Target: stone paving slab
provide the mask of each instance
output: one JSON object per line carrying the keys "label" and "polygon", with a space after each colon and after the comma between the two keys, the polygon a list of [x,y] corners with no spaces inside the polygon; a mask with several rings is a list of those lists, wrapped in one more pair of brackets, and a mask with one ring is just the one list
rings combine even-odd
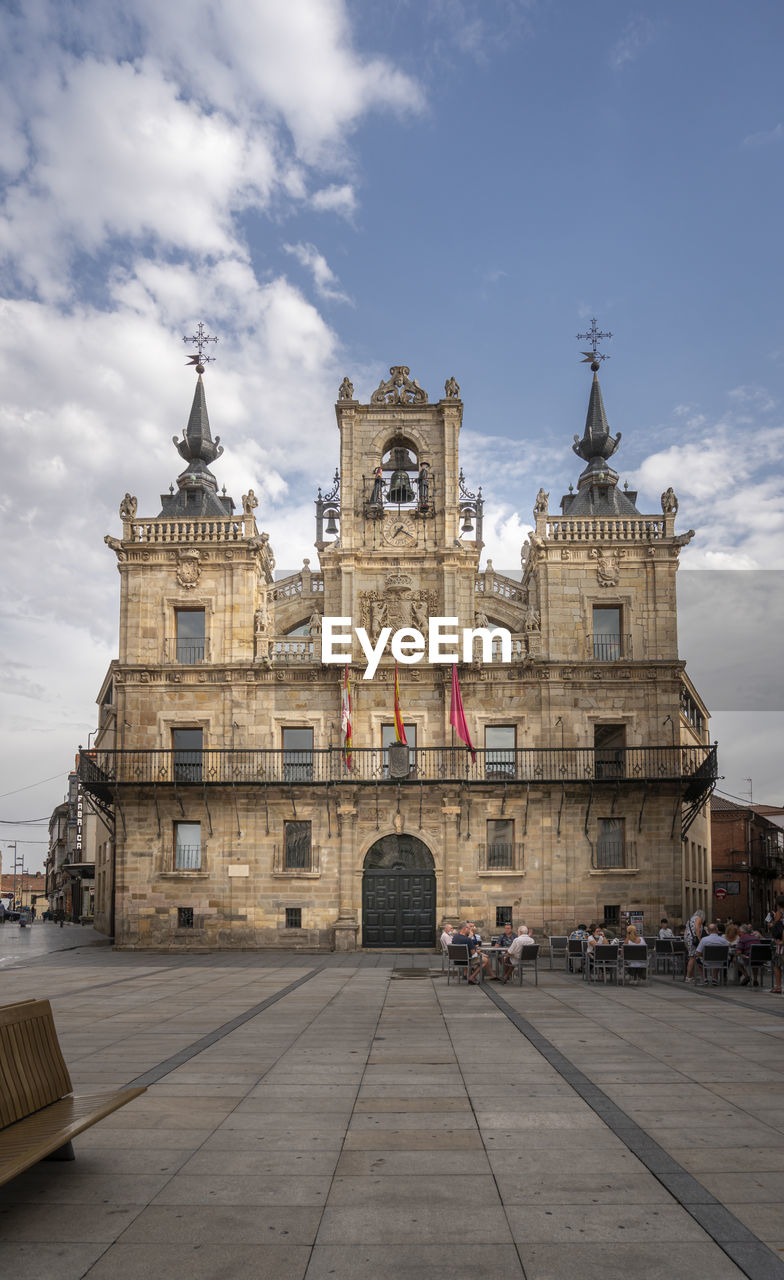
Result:
{"label": "stone paving slab", "polygon": [[[378,1274],[385,1280],[443,1278],[556,1280],[591,1266],[606,1280],[707,1270],[714,1280],[784,1276],[781,1199],[784,1182],[784,1077],[776,1018],[743,995],[701,994],[667,980],[636,990],[589,987],[578,978],[544,971],[539,985],[467,991],[438,977],[413,983],[390,981],[395,956],[143,956],[85,947],[10,965],[3,976],[8,1000],[51,991],[61,1042],[76,1077],[120,1084],[171,1059],[145,1096],[77,1139],[74,1165],[41,1165],[0,1191],[1,1262],[12,1261],[14,1277],[188,1280],[263,1277],[344,1280]],[[491,998],[496,991],[532,1032],[526,1036]],[[38,1255],[20,1253],[19,1238],[47,1242]],[[225,1026],[271,997],[275,1002],[234,1027]],[[409,956],[404,963],[427,967],[433,957]]]}

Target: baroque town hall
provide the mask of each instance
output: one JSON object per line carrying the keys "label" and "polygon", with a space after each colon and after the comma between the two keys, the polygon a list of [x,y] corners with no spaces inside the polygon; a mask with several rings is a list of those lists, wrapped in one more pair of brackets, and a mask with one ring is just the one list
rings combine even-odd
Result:
{"label": "baroque town hall", "polygon": [[[535,529],[522,550],[522,580],[481,568],[483,497],[468,488],[458,461],[463,405],[453,377],[435,404],[405,366],[397,366],[363,404],[345,377],[336,404],[340,456],[332,487],[315,500],[318,566],[276,579],[270,539],[257,529],[255,494],[244,495],[240,514],[209,470],[223,450],[210,433],[201,364],[188,425],[177,447],[186,465],[156,516],[141,516],[130,494],[121,503],[122,537],[105,539],[116,555],[121,581],[119,648],[99,694],[100,722],[94,748],[79,755],[82,792],[101,817],[96,854],[96,921],[122,948],[432,947],[442,922],[475,919],[485,932],[522,920],[537,934],[563,932],[581,918],[622,926],[626,912],[643,912],[646,932],[665,914],[677,921],[707,900],[710,866],[705,802],[716,779],[716,757],[707,737],[708,713],[687,676],[677,645],[676,576],[680,548],[693,534],[675,535],[677,498],[667,489],[658,514],[643,514],[608,462],[618,446],[605,418],[594,340],[592,385],[584,431],[573,447],[585,468],[554,514],[542,489],[535,500]],[[387,647],[372,680],[362,680],[366,659],[354,635],[351,668],[352,750],[341,742],[344,667],[322,664],[322,619],[346,617],[376,640],[383,626],[424,631],[431,617],[457,618],[460,628],[503,627],[512,634],[512,661],[460,661],[459,680],[475,757],[450,727],[451,666],[421,661],[398,669],[407,747],[395,743],[394,664]]]}

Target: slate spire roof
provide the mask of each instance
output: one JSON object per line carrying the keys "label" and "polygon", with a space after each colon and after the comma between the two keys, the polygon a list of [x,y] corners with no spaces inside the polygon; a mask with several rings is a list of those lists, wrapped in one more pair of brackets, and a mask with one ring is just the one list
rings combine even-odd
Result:
{"label": "slate spire roof", "polygon": [[617,489],[619,476],[607,463],[616,451],[621,441],[621,431],[613,437],[608,423],[598,376],[598,362],[591,365],[593,376],[583,437],[574,436],[573,451],[588,464],[577,481],[577,493],[565,495],[560,502],[563,515],[609,515],[639,514],[635,505],[636,493]]}
{"label": "slate spire roof", "polygon": [[217,481],[208,468],[223,452],[219,436],[212,438],[202,376],[199,372],[187,426],[180,441],[175,435],[173,441],[180,455],[186,462],[185,470],[177,477],[177,492],[161,496],[162,506],[161,516],[179,516],[187,518],[203,518],[211,516],[222,518],[231,515],[235,504],[230,497],[219,495]]}

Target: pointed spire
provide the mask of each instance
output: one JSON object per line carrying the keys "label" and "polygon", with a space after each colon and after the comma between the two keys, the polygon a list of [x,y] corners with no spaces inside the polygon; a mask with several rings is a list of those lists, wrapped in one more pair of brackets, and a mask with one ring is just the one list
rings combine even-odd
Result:
{"label": "pointed spire", "polygon": [[583,438],[574,437],[573,451],[589,464],[596,459],[607,460],[614,454],[621,440],[621,432],[615,438],[610,433],[597,372],[594,371]]}
{"label": "pointed spire", "polygon": [[219,436],[212,440],[202,375],[199,373],[188,423],[182,441],[173,436],[173,441],[182,457],[188,462],[199,459],[208,464],[212,462],[223,453]]}
{"label": "pointed spire", "polygon": [[613,436],[610,431],[598,377],[599,361],[602,357],[596,352],[596,342],[601,335],[596,331],[584,336],[593,338],[593,351],[585,353],[593,375],[583,437],[574,436],[573,451],[588,464],[577,481],[577,494],[569,493],[561,499],[562,514],[577,515],[587,514],[602,515],[638,513],[635,505],[636,493],[620,491],[617,487],[619,476],[607,463],[620,445],[622,433]]}
{"label": "pointed spire", "polygon": [[212,438],[202,375],[205,367],[199,362],[197,367],[198,377],[187,426],[180,441],[175,435],[171,440],[186,463],[184,471],[177,477],[177,493],[161,495],[162,508],[161,515],[194,518],[231,516],[235,504],[229,496],[218,496],[218,485],[208,466],[224,453],[219,436]]}

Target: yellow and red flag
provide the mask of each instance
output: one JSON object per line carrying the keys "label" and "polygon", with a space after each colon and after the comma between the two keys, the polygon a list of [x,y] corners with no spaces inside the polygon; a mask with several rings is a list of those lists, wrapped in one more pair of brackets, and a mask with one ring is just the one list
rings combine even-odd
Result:
{"label": "yellow and red flag", "polygon": [[394,710],[395,732],[396,740],[402,744],[407,745],[406,733],[400,706],[398,675],[398,671],[397,664],[395,664],[394,693]]}
{"label": "yellow and red flag", "polygon": [[347,769],[351,770],[352,766],[352,712],[351,695],[348,664],[346,664],[341,705],[341,733],[344,759]]}

